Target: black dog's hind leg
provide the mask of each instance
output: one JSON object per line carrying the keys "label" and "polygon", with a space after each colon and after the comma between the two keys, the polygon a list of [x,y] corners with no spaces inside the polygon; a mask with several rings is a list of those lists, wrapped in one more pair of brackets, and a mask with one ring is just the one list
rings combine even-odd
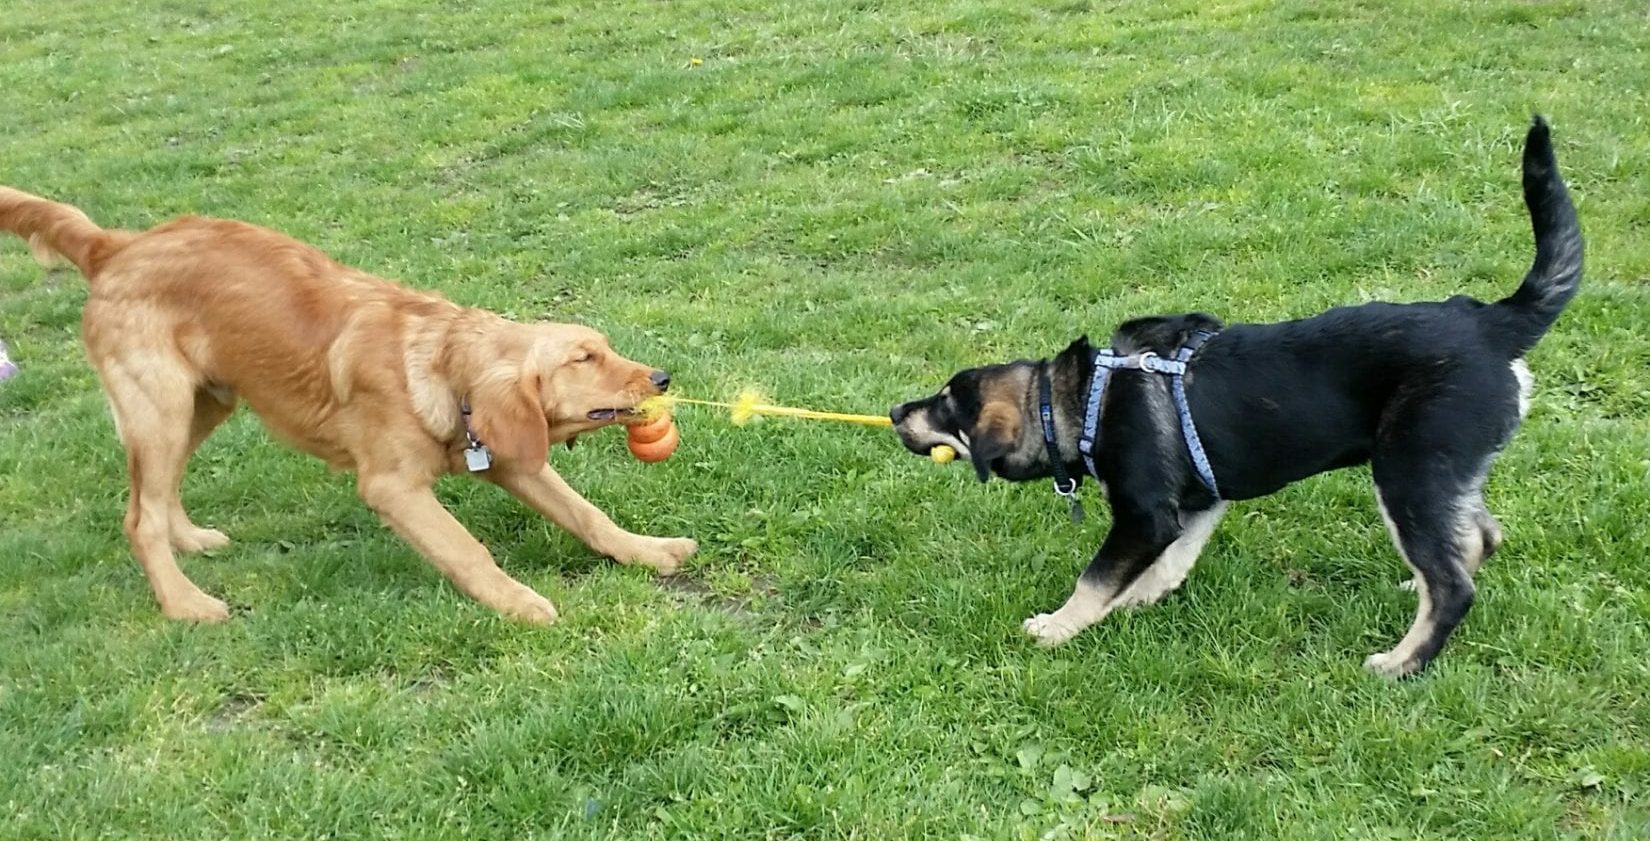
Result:
{"label": "black dog's hind leg", "polygon": [[1503,533],[1498,521],[1488,510],[1481,496],[1479,496],[1472,514],[1470,527],[1476,534],[1469,531],[1468,539],[1476,538],[1476,544],[1470,544],[1464,563],[1468,574],[1475,576],[1483,562],[1495,553],[1503,541]]}
{"label": "black dog's hind leg", "polygon": [[1417,613],[1407,633],[1392,649],[1369,656],[1364,665],[1376,673],[1399,678],[1419,671],[1438,654],[1457,625],[1464,619],[1475,598],[1475,586],[1465,566],[1467,547],[1463,546],[1461,522],[1472,514],[1459,508],[1465,500],[1459,496],[1406,486],[1395,489],[1377,479],[1377,496],[1395,546],[1413,572],[1418,603]]}
{"label": "black dog's hind leg", "polygon": [[1474,574],[1483,560],[1500,545],[1500,527],[1486,509],[1481,492],[1491,464],[1520,422],[1521,385],[1513,371],[1461,367],[1442,380],[1412,385],[1409,394],[1400,393],[1382,417],[1370,463],[1378,499],[1395,545],[1412,571],[1419,607],[1409,631],[1392,649],[1369,656],[1364,665],[1377,673],[1397,677],[1419,672],[1436,656],[1475,602]]}
{"label": "black dog's hind leg", "polygon": [[1408,632],[1392,649],[1372,655],[1364,663],[1369,670],[1397,678],[1420,671],[1436,656],[1475,602],[1474,574],[1483,560],[1500,546],[1500,527],[1484,506],[1480,489],[1499,444],[1493,426],[1479,426],[1476,436],[1469,424],[1450,423],[1460,416],[1437,410],[1417,413],[1398,425],[1394,434],[1381,440],[1371,461],[1378,502],[1396,548],[1411,569],[1418,601],[1417,614]]}
{"label": "black dog's hind leg", "polygon": [[[1480,494],[1472,498],[1467,505],[1470,514],[1457,522],[1463,547],[1462,562],[1469,576],[1476,576],[1483,562],[1493,555],[1503,542],[1503,534],[1500,524],[1488,510]],[[1419,577],[1413,577],[1400,585],[1402,590],[1413,591],[1419,587]]]}
{"label": "black dog's hind leg", "polygon": [[[1034,615],[1023,623],[1024,630],[1046,646],[1059,645],[1105,617],[1117,604],[1120,596],[1183,535],[1177,513],[1171,510],[1127,512],[1114,507],[1112,527],[1097,553],[1080,577],[1071,597],[1054,613]],[[1197,541],[1199,548],[1207,536],[1206,532]]]}

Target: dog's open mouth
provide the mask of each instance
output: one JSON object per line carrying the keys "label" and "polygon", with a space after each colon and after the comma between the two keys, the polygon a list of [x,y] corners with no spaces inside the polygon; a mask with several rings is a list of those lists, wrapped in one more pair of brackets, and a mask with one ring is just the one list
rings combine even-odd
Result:
{"label": "dog's open mouth", "polygon": [[635,408],[604,408],[587,412],[587,418],[596,421],[609,421],[632,416],[636,413]]}

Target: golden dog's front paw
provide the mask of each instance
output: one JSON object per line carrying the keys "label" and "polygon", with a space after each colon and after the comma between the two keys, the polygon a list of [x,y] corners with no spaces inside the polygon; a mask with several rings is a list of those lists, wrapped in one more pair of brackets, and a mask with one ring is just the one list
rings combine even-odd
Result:
{"label": "golden dog's front paw", "polygon": [[508,598],[498,608],[504,615],[514,620],[541,625],[550,625],[558,619],[558,612],[549,600],[524,585],[520,591]]}
{"label": "golden dog's front paw", "polygon": [[632,545],[623,552],[615,554],[615,559],[624,564],[646,566],[655,570],[657,574],[666,576],[675,574],[679,570],[681,562],[696,552],[698,547],[696,541],[685,538],[657,538],[637,535]]}
{"label": "golden dog's front paw", "polygon": [[172,536],[172,543],[175,550],[182,553],[191,553],[207,551],[224,547],[230,543],[230,539],[222,532],[215,529],[196,527],[191,527],[186,530],[175,532]]}
{"label": "golden dog's front paw", "polygon": [[230,610],[226,603],[197,590],[198,591],[169,599],[161,605],[163,615],[171,620],[207,623],[216,623],[228,620],[230,616]]}

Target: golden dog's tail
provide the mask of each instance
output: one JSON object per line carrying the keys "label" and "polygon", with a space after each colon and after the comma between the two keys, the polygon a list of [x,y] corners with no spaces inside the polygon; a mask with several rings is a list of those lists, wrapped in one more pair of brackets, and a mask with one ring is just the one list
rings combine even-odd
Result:
{"label": "golden dog's tail", "polygon": [[0,186],[0,228],[25,239],[36,259],[44,265],[52,265],[54,255],[60,255],[70,261],[91,281],[107,260],[129,243],[135,235],[130,232],[104,229],[95,224],[85,213],[72,206],[52,201],[11,188]]}

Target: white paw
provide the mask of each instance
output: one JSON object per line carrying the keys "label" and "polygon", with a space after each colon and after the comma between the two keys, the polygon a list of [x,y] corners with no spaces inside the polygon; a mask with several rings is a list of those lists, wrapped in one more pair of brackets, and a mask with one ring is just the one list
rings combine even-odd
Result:
{"label": "white paw", "polygon": [[1403,658],[1394,651],[1387,651],[1370,655],[1365,661],[1364,666],[1373,673],[1387,677],[1396,678],[1403,677],[1413,673],[1418,669],[1419,664],[1412,659]]}
{"label": "white paw", "polygon": [[1412,578],[1401,582],[1397,585],[1398,589],[1405,592],[1413,592],[1417,591],[1419,584],[1418,578]]}
{"label": "white paw", "polygon": [[1054,614],[1039,614],[1024,620],[1023,627],[1026,633],[1037,639],[1038,643],[1046,648],[1056,646],[1074,637],[1081,629],[1070,626],[1058,620]]}
{"label": "white paw", "polygon": [[616,554],[615,558],[622,563],[647,566],[655,570],[657,574],[666,576],[676,574],[682,562],[697,551],[697,543],[693,540],[685,538],[664,538],[637,536],[634,544],[628,551]]}

